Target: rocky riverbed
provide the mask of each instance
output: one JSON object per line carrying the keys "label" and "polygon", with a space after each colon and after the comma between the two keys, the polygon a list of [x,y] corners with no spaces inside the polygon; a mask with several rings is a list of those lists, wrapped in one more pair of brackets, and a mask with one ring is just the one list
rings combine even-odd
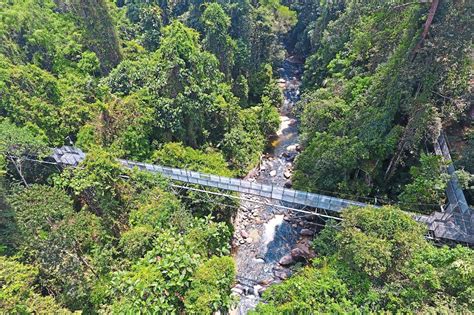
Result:
{"label": "rocky riverbed", "polygon": [[[292,266],[299,262],[304,262],[313,257],[314,253],[310,248],[310,244],[314,231],[306,221],[288,212],[283,205],[261,198],[245,194],[246,201],[242,201],[234,222],[235,230],[233,241],[233,251],[237,266],[237,284],[232,290],[234,294],[239,296],[240,302],[231,314],[245,314],[256,306],[263,291],[271,284],[279,282],[289,277],[292,271]],[[284,103],[280,110],[281,125],[276,135],[271,141],[271,150],[262,156],[260,166],[247,176],[247,180],[268,184],[291,187],[291,177],[293,169],[293,162],[299,151],[297,121],[292,113],[294,105],[299,99],[300,76],[302,72],[302,64],[290,57],[285,60],[279,71],[280,77],[279,82],[284,94]]]}

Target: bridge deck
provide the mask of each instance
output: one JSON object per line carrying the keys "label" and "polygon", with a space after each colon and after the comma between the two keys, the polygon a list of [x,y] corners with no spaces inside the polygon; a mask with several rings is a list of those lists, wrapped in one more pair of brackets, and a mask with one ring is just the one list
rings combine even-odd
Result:
{"label": "bridge deck", "polygon": [[245,180],[213,175],[181,169],[162,166],[125,160],[119,160],[124,167],[131,168],[137,167],[142,170],[161,174],[166,177],[177,181],[236,192],[253,195],[278,201],[332,211],[339,212],[344,208],[351,206],[367,206],[363,203],[318,194],[289,189],[272,185],[267,185]]}
{"label": "bridge deck", "polygon": [[[125,168],[132,168],[136,167],[141,170],[160,174],[173,180],[190,184],[194,184],[236,192],[244,194],[249,194],[282,202],[335,212],[339,212],[349,206],[355,206],[364,207],[368,204],[329,196],[289,189],[273,185],[267,185],[244,180],[208,174],[169,167],[120,159],[118,160]],[[459,189],[453,189],[449,186],[447,193],[450,200],[450,209],[443,213],[436,212],[429,216],[423,215],[414,215],[415,220],[426,224],[436,239],[442,239],[450,241],[474,244],[474,217],[472,209],[468,207],[459,207],[465,200],[463,194],[459,196]],[[57,163],[63,165],[76,166],[85,159],[85,155],[80,149],[72,147],[55,148],[51,157]],[[454,198],[450,195],[456,195],[456,205],[451,203]]]}
{"label": "bridge deck", "polygon": [[[120,159],[118,160],[125,168],[132,168],[136,167],[141,170],[161,174],[165,177],[178,181],[190,184],[194,184],[246,194],[248,194],[283,202],[331,211],[338,212],[349,206],[367,206],[363,203],[317,194],[290,189],[272,185],[261,184],[245,180],[226,177],[202,173],[188,170]],[[80,149],[66,146],[61,148],[56,148],[51,156],[57,163],[64,165],[77,166],[81,161],[85,159],[85,155]]]}

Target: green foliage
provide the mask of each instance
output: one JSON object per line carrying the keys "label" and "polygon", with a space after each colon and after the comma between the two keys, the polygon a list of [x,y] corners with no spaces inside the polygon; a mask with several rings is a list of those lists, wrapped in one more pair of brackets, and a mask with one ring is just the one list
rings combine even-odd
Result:
{"label": "green foliage", "polygon": [[278,111],[276,107],[272,104],[270,100],[267,96],[262,96],[262,102],[259,114],[259,125],[263,135],[268,136],[275,134],[279,127],[280,123],[280,116]]}
{"label": "green foliage", "polygon": [[60,222],[48,236],[46,240],[34,244],[29,248],[34,254],[34,258],[40,269],[40,282],[43,288],[54,293],[58,302],[72,310],[90,310],[92,306],[90,300],[91,288],[98,274],[93,257],[93,251],[100,250],[101,244],[105,238],[105,232],[100,218],[89,212],[82,211],[72,215]]}
{"label": "green foliage", "polygon": [[[403,188],[406,184],[409,168],[417,166],[421,151],[438,136],[442,125],[447,126],[459,119],[466,103],[465,75],[469,36],[466,32],[469,6],[465,4],[455,5],[444,3],[440,5],[430,31],[430,38],[425,41],[420,51],[419,36],[429,5],[415,4],[399,6],[367,4],[361,7],[354,2],[325,2],[301,5],[313,11],[300,14],[308,21],[315,17],[315,23],[306,23],[307,36],[301,39],[309,41],[303,44],[310,55],[306,60],[304,78],[305,92],[299,105],[302,122],[303,142],[307,147],[296,163],[295,182],[297,187],[307,187],[315,192],[319,189],[358,195],[394,199],[400,198],[406,209],[413,203],[438,204],[440,196],[428,186],[434,183],[436,191],[442,184],[433,182],[422,187],[421,183]],[[329,142],[338,143],[341,137],[348,139],[347,150],[338,149],[335,166],[322,157],[329,158],[337,154],[326,154]],[[459,29],[458,36],[452,36],[454,29]],[[328,181],[329,174],[336,179]],[[444,47],[457,47],[447,51]],[[433,209],[425,208],[425,212]]]}
{"label": "green foliage", "polygon": [[169,231],[165,231],[160,233],[155,241],[153,249],[128,270],[115,273],[111,282],[110,290],[110,294],[114,301],[111,307],[112,312],[132,312],[136,311],[147,312],[158,312],[162,313],[173,312],[183,308],[182,295],[189,288],[191,280],[190,279],[196,267],[199,257],[188,250],[183,238]]}
{"label": "green foliage", "polygon": [[342,280],[337,278],[337,271],[329,266],[324,266],[321,268],[316,268],[308,267],[304,268],[284,283],[273,286],[266,290],[263,297],[267,303],[258,305],[255,313],[260,314],[291,313],[310,313],[314,312],[321,313],[348,313],[355,312],[357,308],[350,300],[350,292],[348,287]]}
{"label": "green foliage", "polygon": [[232,94],[228,85],[222,83],[223,77],[218,68],[218,63],[215,57],[208,52],[204,51],[199,43],[199,35],[196,31],[185,26],[177,20],[164,28],[160,48],[153,54],[136,62],[128,62],[115,69],[107,79],[112,92],[128,93],[144,88],[148,88],[150,101],[155,110],[153,126],[155,139],[161,142],[177,141],[194,148],[210,142],[216,143],[221,140],[225,131],[233,121],[237,110],[237,100]]}
{"label": "green foliage", "polygon": [[455,173],[455,175],[458,181],[461,188],[462,189],[469,190],[473,190],[474,188],[472,185],[474,182],[474,175],[464,170],[456,170]]}
{"label": "green foliage", "polygon": [[361,164],[361,160],[364,156],[364,149],[362,144],[357,138],[341,137],[336,137],[327,133],[316,133],[308,146],[298,158],[295,164],[296,168],[293,176],[295,188],[304,190],[317,191],[320,189],[327,191],[334,191],[340,189],[344,191],[356,189],[363,194],[367,189],[365,181],[358,181],[357,188],[345,188],[346,184],[352,177],[355,170],[359,168]]}
{"label": "green foliage", "polygon": [[230,290],[233,284],[235,276],[235,263],[231,257],[223,256],[225,257],[214,257],[209,260],[197,268],[192,278],[192,283],[190,288],[187,292],[184,300],[186,313],[191,314],[209,314],[218,311],[224,312],[229,310],[232,300],[230,296]]}
{"label": "green foliage", "polygon": [[[148,156],[150,152],[150,140],[152,132],[152,126],[154,110],[150,105],[148,97],[146,93],[135,93],[122,99],[114,98],[105,105],[101,112],[90,125],[85,125],[79,134],[80,138],[79,144],[83,143],[86,148],[99,144],[105,147],[109,147],[117,155],[132,159],[139,160]],[[90,131],[93,127],[94,131]]]}
{"label": "green foliage", "polygon": [[131,229],[123,233],[121,237],[119,246],[124,254],[129,260],[133,261],[143,257],[146,252],[152,248],[152,244],[155,232],[151,226],[147,225],[143,225],[139,226],[133,227]]}
{"label": "green foliage", "polygon": [[94,189],[99,195],[101,197],[108,193],[116,196],[115,185],[121,181],[120,176],[122,174],[123,170],[119,162],[115,160],[113,155],[102,149],[96,148],[95,150],[88,153],[85,160],[81,164],[82,167],[72,169],[62,174],[60,178],[57,178],[56,184],[63,187],[70,187],[77,195],[89,189]]}
{"label": "green foliage", "polygon": [[[273,75],[273,70],[271,64],[263,64],[260,68],[256,75],[249,80],[249,94],[250,100],[257,103],[261,101],[261,97],[266,93],[268,97],[272,90],[267,90],[267,86],[271,88],[271,86],[274,82],[272,81]],[[275,101],[273,98],[271,101]]]}
{"label": "green foliage", "polygon": [[145,201],[139,203],[138,207],[130,212],[129,221],[132,226],[140,227],[141,226],[149,226],[155,230],[163,228],[183,225],[186,226],[187,213],[186,213],[176,196],[169,192],[166,192],[161,189],[154,189],[144,195]]}
{"label": "green foliage", "polygon": [[100,63],[95,53],[90,51],[86,51],[82,53],[80,61],[78,63],[78,68],[84,72],[91,75],[96,75],[100,69],[99,70],[100,64]]}
{"label": "green foliage", "polygon": [[339,228],[334,220],[329,220],[326,224],[324,229],[318,233],[317,237],[312,241],[312,246],[316,252],[320,255],[325,256],[329,256],[335,254],[337,250],[337,241],[336,237],[338,232],[337,228]]}
{"label": "green foliage", "polygon": [[85,30],[84,35],[85,39],[85,43],[97,56],[100,61],[101,71],[106,74],[121,61],[121,54],[119,42],[117,36],[117,32],[110,14],[107,2],[103,1],[97,1],[93,2],[86,0],[71,0],[67,2],[80,24]]}
{"label": "green foliage", "polygon": [[201,218],[196,218],[189,227],[185,238],[191,246],[193,252],[197,253],[202,257],[211,257],[215,255],[230,255],[230,245],[229,241],[232,234],[228,225],[223,222],[216,222],[212,221],[212,216]]}
{"label": "green foliage", "polygon": [[331,94],[331,92],[326,89],[319,89],[304,96],[302,101],[298,105],[301,109],[301,127],[304,132],[302,136],[304,141],[308,141],[318,132],[325,132],[329,130],[330,125],[340,120],[349,109],[348,106],[344,100]]}
{"label": "green foliage", "polygon": [[2,120],[0,123],[0,154],[4,157],[4,161],[13,159],[14,160],[20,160],[25,156],[40,158],[46,156],[50,151],[47,147],[42,138],[34,135],[32,133],[28,128],[20,128],[11,123],[7,120]]}
{"label": "green foliage", "polygon": [[344,212],[343,216],[344,220],[342,224],[343,229],[337,238],[339,243],[347,261],[370,276],[377,278],[392,273],[396,273],[403,262],[409,260],[413,254],[422,249],[426,246],[426,242],[423,237],[425,231],[424,227],[417,223],[407,214],[403,213],[397,208],[386,206],[379,208],[375,208],[367,207],[362,209],[356,208],[350,208]]}
{"label": "green foliage", "polygon": [[0,49],[0,89],[2,93],[0,104],[0,112],[19,125],[27,125],[39,134],[47,135],[49,142],[56,144],[62,143],[65,137],[75,132],[93,111],[98,92],[96,88],[96,80],[90,75],[95,73],[96,61],[92,53],[83,47],[83,32],[75,25],[73,16],[65,12],[58,14],[58,9],[53,1],[43,1],[29,0],[26,1],[2,2],[2,22],[0,22],[0,31],[2,42]]}
{"label": "green foliage", "polygon": [[351,207],[342,212],[344,220],[337,230],[331,223],[320,233],[314,242],[315,247],[321,257],[313,260],[312,265],[305,267],[283,283],[271,286],[264,294],[265,304],[258,304],[257,313],[271,314],[280,313],[306,313],[310,312],[333,313],[412,313],[428,311],[455,313],[473,309],[472,300],[467,296],[472,296],[473,259],[474,251],[466,247],[459,246],[454,248],[432,246],[424,238],[424,228],[412,219],[409,215],[394,207],[369,207],[361,208]]}
{"label": "green foliage", "polygon": [[38,269],[30,265],[26,265],[4,256],[0,256],[0,307],[4,312],[22,314],[34,313],[41,314],[55,313],[60,314],[70,314],[71,312],[63,308],[55,302],[53,297],[49,296],[43,296],[38,292],[36,292],[37,287],[35,283],[38,275]]}
{"label": "green foliage", "polygon": [[248,82],[245,76],[241,75],[239,75],[235,81],[232,87],[232,90],[235,96],[239,98],[239,105],[242,107],[247,107],[248,103],[249,95],[249,87]]}
{"label": "green foliage", "polygon": [[440,156],[422,154],[420,158],[420,166],[412,166],[410,169],[410,174],[412,178],[412,182],[406,185],[400,196],[400,200],[404,209],[409,209],[427,209],[428,213],[437,205],[444,203],[445,191],[450,176],[442,173],[442,161]]}
{"label": "green foliage", "polygon": [[128,196],[124,192],[128,186],[121,176],[125,171],[112,154],[102,149],[97,148],[89,152],[85,160],[81,163],[79,167],[72,169],[67,169],[59,176],[55,176],[54,181],[56,186],[71,189],[75,196],[79,197],[93,213],[115,223],[110,226],[117,230],[117,226],[121,221],[125,221],[125,211],[124,207]]}
{"label": "green foliage", "polygon": [[160,9],[156,7],[145,7],[140,10],[139,16],[140,22],[140,29],[143,33],[142,38],[143,46],[152,51],[156,50],[159,46],[161,34],[162,20],[162,13]]}
{"label": "green foliage", "polygon": [[233,168],[239,171],[239,174],[244,174],[255,165],[257,164],[261,153],[264,147],[264,139],[258,130],[254,129],[250,131],[243,126],[239,126],[231,129],[229,132],[225,134],[222,144],[222,150]]}
{"label": "green foliage", "polygon": [[57,71],[63,71],[74,63],[74,60],[83,48],[81,43],[82,39],[82,34],[81,29],[77,28],[71,15],[67,14],[58,14],[55,11],[56,7],[53,1],[42,1],[29,0],[27,1],[14,1],[12,2],[2,1],[2,18],[0,24],[0,36],[2,39],[2,44],[0,48],[0,53],[10,59],[16,64],[27,62],[32,62],[43,69]]}
{"label": "green foliage", "polygon": [[[439,160],[419,154],[437,137],[441,126],[455,126],[469,106],[470,3],[441,1],[424,45],[418,46],[419,36],[429,5],[411,2],[398,6],[350,1],[313,1],[287,4],[278,0],[216,2],[164,1],[102,1],[0,0],[0,251],[17,258],[0,257],[0,308],[7,313],[69,313],[63,307],[88,313],[197,313],[228,312],[232,301],[229,293],[236,269],[229,255],[232,230],[228,208],[202,201],[195,193],[172,195],[159,176],[122,168],[115,158],[123,157],[227,176],[243,175],[257,163],[268,136],[275,132],[280,122],[277,108],[282,102],[282,93],[273,75],[285,54],[281,42],[306,59],[304,78],[305,92],[299,105],[304,150],[295,163],[294,183],[297,188],[406,199],[406,203],[440,202],[445,179],[439,176]],[[268,303],[257,307],[261,313],[429,313],[459,313],[472,310],[473,281],[472,250],[465,248],[435,248],[424,241],[424,230],[396,208],[347,209],[344,223],[326,228],[313,243],[320,257],[289,280],[269,289],[264,297]],[[39,159],[49,154],[48,148],[72,143],[89,152],[84,163],[49,180],[29,158]],[[470,171],[468,146],[458,164]],[[459,180],[468,185],[468,174],[457,172]],[[225,197],[214,198],[215,203],[230,203]],[[288,39],[284,37],[297,22]],[[15,184],[19,177],[24,187]]]}
{"label": "green foliage", "polygon": [[13,209],[18,223],[18,227],[26,240],[34,242],[38,238],[42,239],[46,238],[49,232],[62,220],[73,213],[72,205],[72,201],[66,193],[59,189],[41,185],[33,185],[29,187],[22,189],[17,193],[9,197],[9,202]]}
{"label": "green foliage", "polygon": [[224,176],[232,176],[232,172],[228,168],[226,161],[220,152],[210,149],[203,151],[184,146],[180,143],[165,143],[162,148],[154,152],[152,157],[153,163],[196,171]]}
{"label": "green foliage", "polygon": [[209,3],[202,14],[201,18],[201,22],[203,26],[204,34],[203,44],[205,48],[211,52],[218,58],[221,72],[230,78],[231,71],[234,64],[234,51],[236,48],[236,43],[228,34],[228,30],[231,22],[230,18],[224,11],[222,7],[219,3]]}

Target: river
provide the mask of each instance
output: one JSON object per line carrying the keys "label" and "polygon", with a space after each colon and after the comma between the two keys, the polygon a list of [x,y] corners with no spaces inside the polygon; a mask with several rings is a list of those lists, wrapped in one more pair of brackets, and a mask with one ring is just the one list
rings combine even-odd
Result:
{"label": "river", "polygon": [[[262,198],[247,195],[244,197],[253,201],[242,201],[234,222],[235,231],[233,241],[233,254],[237,267],[237,284],[232,290],[234,295],[238,295],[241,299],[236,307],[230,314],[246,314],[258,304],[261,294],[270,284],[280,282],[288,277],[291,273],[291,265],[300,259],[311,255],[309,244],[312,232],[304,227],[302,221],[298,223],[284,209],[263,204],[270,201]],[[279,76],[279,83],[284,95],[284,101],[280,109],[280,127],[275,136],[270,141],[269,150],[262,156],[260,165],[256,172],[251,172],[247,179],[251,181],[289,187],[291,183],[291,174],[294,159],[299,150],[297,121],[293,114],[294,105],[299,99],[302,69],[302,63],[293,57],[289,55],[278,70]]]}

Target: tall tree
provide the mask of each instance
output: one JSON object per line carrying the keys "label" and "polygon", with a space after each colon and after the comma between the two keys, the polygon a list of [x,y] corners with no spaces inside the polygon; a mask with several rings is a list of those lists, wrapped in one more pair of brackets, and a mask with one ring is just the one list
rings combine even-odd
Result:
{"label": "tall tree", "polygon": [[81,24],[86,30],[86,44],[98,57],[100,61],[100,66],[103,74],[108,74],[114,67],[120,63],[122,56],[117,32],[106,1],[102,0],[67,0],[67,4],[75,15],[79,18]]}

